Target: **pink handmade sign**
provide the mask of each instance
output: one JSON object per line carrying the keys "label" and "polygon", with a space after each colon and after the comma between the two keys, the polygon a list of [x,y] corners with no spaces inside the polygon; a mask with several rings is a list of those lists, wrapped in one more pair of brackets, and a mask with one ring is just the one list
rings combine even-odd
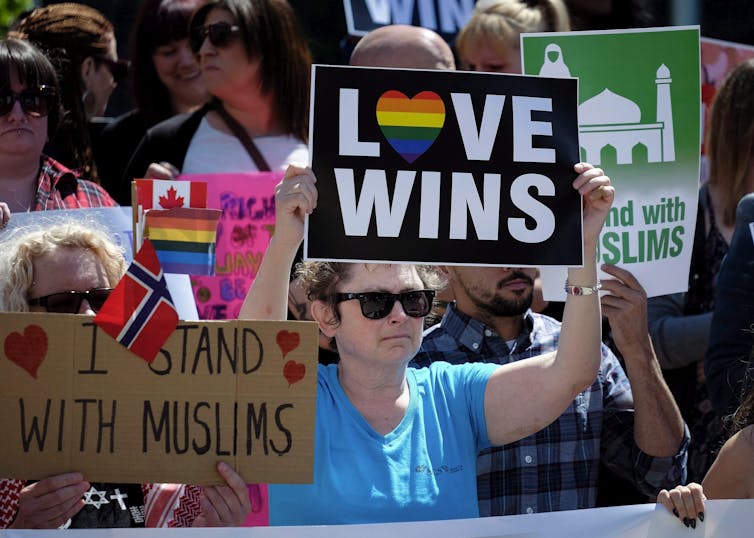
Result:
{"label": "pink handmade sign", "polygon": [[256,173],[183,175],[179,179],[197,181],[207,181],[207,207],[223,210],[217,230],[215,276],[196,276],[191,279],[198,312],[201,319],[236,319],[249,288],[257,272],[274,229],[275,215],[274,189],[282,177],[283,172],[260,172]]}
{"label": "pink handmade sign", "polygon": [[703,164],[701,172],[703,181],[707,179],[706,159],[704,143],[708,126],[710,108],[715,95],[726,76],[739,64],[754,58],[754,47],[737,43],[702,37],[700,40],[702,89],[701,93],[703,113],[702,115],[704,135],[702,144]]}

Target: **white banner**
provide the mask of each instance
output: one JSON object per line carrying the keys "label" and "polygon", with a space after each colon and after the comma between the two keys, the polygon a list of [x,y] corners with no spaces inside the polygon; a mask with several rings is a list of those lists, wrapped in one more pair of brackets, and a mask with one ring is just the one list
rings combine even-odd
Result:
{"label": "white banner", "polygon": [[[513,538],[575,537],[624,538],[689,538],[715,537],[734,538],[751,536],[751,515],[754,511],[754,501],[750,500],[706,501],[704,522],[697,522],[696,529],[687,528],[664,508],[650,504],[527,515],[458,520],[406,523],[305,527],[271,527],[211,529],[117,529],[97,531],[96,537],[135,538],[174,536],[189,532],[193,538],[280,538],[284,537],[329,538],[351,538],[355,536],[367,536],[372,538]],[[57,538],[61,536],[57,530],[33,531],[9,531],[0,531],[0,537],[14,537]],[[70,529],[65,532],[66,538],[92,538],[91,531]]]}

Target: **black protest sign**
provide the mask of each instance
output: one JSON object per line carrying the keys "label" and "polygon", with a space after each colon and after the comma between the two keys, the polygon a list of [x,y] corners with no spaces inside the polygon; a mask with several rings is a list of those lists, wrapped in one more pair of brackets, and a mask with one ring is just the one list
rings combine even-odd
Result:
{"label": "black protest sign", "polygon": [[317,209],[308,217],[305,250],[306,259],[419,263],[523,266],[582,265],[581,198],[571,185],[576,176],[573,166],[579,159],[577,123],[577,80],[478,73],[314,66],[311,155],[319,196]]}
{"label": "black protest sign", "polygon": [[345,15],[349,34],[355,36],[361,36],[381,26],[392,24],[406,24],[428,28],[437,32],[450,42],[470,18],[474,8],[474,0],[420,0],[416,2],[409,0],[401,2],[385,0],[344,0]]}

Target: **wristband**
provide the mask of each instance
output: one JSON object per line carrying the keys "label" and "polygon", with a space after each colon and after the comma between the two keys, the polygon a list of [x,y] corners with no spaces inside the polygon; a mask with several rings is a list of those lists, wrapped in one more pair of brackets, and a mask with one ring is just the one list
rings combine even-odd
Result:
{"label": "wristband", "polygon": [[582,295],[590,295],[598,292],[601,288],[601,282],[598,280],[594,286],[581,286],[571,285],[566,281],[564,288],[566,294],[569,295],[581,296]]}

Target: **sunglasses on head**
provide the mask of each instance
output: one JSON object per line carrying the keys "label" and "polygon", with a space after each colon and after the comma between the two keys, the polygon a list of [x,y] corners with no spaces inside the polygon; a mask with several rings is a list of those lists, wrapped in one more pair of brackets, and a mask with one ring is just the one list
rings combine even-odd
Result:
{"label": "sunglasses on head", "polygon": [[98,55],[93,57],[95,61],[101,64],[105,64],[108,68],[112,76],[115,83],[119,83],[126,79],[130,66],[130,62],[122,59],[114,60],[105,56],[100,56]]}
{"label": "sunglasses on head", "polygon": [[399,301],[406,315],[417,318],[423,317],[429,314],[435,293],[433,290],[416,290],[396,294],[384,292],[339,293],[335,295],[336,304],[348,300],[359,299],[362,315],[369,319],[381,319],[387,317],[392,310],[396,300]]}
{"label": "sunglasses on head", "polygon": [[45,308],[47,312],[54,313],[78,313],[85,298],[93,311],[98,312],[112,292],[112,288],[95,288],[85,291],[67,291],[50,294],[42,297],[30,299],[27,302],[29,306],[41,306]]}
{"label": "sunglasses on head", "polygon": [[26,115],[37,118],[43,117],[48,115],[52,106],[55,93],[54,87],[42,85],[35,88],[29,88],[17,93],[12,91],[8,88],[0,89],[0,116],[10,113],[16,101],[20,103],[22,109]]}
{"label": "sunglasses on head", "polygon": [[240,27],[236,25],[232,25],[223,21],[219,21],[211,24],[199,26],[193,29],[190,39],[191,50],[197,55],[207,37],[213,47],[224,47],[228,45],[232,38],[240,32]]}

